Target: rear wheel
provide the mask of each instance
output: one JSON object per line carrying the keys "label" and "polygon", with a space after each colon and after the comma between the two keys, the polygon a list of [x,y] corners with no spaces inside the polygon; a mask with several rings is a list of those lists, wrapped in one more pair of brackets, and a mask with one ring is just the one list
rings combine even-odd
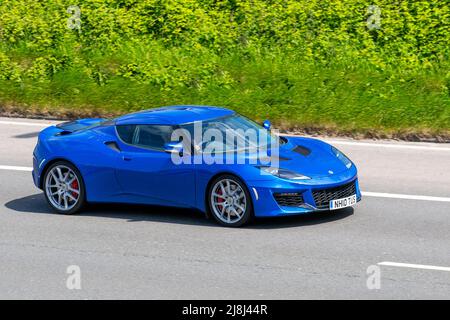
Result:
{"label": "rear wheel", "polygon": [[253,209],[250,195],[246,187],[237,177],[230,175],[224,175],[217,178],[212,182],[208,192],[208,198],[209,208],[212,215],[221,225],[232,227],[239,227],[249,222],[251,218]]}
{"label": "rear wheel", "polygon": [[85,202],[85,193],[84,186],[81,175],[77,168],[68,162],[64,161],[58,161],[50,166],[46,172],[44,178],[44,191],[47,201],[56,212],[63,214],[71,214],[75,213],[81,209]]}

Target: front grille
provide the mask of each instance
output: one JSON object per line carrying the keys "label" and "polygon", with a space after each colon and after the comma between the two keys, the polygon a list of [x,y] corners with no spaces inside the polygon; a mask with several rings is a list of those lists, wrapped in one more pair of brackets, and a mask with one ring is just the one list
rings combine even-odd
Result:
{"label": "front grille", "polygon": [[341,186],[333,188],[321,190],[316,190],[312,192],[313,196],[316,206],[316,208],[321,209],[329,209],[329,202],[332,200],[344,198],[356,194],[356,190],[355,181]]}
{"label": "front grille", "polygon": [[302,194],[300,193],[275,193],[274,196],[275,199],[280,206],[294,207],[298,207],[304,204],[304,200]]}

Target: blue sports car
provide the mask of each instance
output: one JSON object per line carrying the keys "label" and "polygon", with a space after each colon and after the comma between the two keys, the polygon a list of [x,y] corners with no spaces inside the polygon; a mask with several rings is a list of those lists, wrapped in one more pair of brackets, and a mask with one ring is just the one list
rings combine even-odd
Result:
{"label": "blue sports car", "polygon": [[331,210],[352,206],[361,199],[356,167],[344,154],[334,147],[317,139],[276,135],[266,120],[262,126],[228,109],[206,106],[170,106],[138,112],[112,119],[83,119],[48,127],[40,133],[33,155],[33,179],[36,186],[42,189],[49,204],[57,213],[72,214],[80,210],[87,203],[130,203],[195,208],[214,218],[222,225],[235,227],[244,225],[254,217],[266,217],[295,215],[318,211]]}

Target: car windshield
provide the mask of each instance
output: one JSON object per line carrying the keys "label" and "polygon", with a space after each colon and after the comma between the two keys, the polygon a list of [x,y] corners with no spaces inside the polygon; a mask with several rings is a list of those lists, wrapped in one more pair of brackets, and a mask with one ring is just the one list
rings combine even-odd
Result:
{"label": "car windshield", "polygon": [[238,152],[254,150],[261,148],[269,149],[277,144],[282,144],[285,142],[277,136],[272,134],[267,130],[255,122],[241,115],[233,115],[225,117],[206,121],[197,122],[181,125],[181,128],[187,130],[189,133],[195,149],[204,153]]}

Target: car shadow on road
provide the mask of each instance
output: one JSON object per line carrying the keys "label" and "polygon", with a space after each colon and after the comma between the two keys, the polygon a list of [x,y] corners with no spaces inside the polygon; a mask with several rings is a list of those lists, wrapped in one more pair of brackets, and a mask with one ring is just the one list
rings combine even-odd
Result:
{"label": "car shadow on road", "polygon": [[[131,222],[138,222],[143,221],[193,225],[212,227],[221,227],[211,219],[206,219],[204,214],[196,210],[182,208],[121,204],[90,204],[81,212],[76,216],[90,216],[121,219]],[[294,216],[271,218],[263,218],[257,219],[252,223],[245,228],[247,229],[267,229],[288,228],[320,224],[343,219],[353,214],[353,208],[347,208],[331,212],[316,213]],[[56,214],[48,205],[43,194],[41,193],[20,198],[10,201],[5,204],[7,208],[17,212],[37,214]]]}
{"label": "car shadow on road", "polygon": [[23,139],[34,138],[38,136],[40,132],[39,131],[37,132],[33,132],[21,134],[13,136],[11,137],[14,138],[18,138]]}
{"label": "car shadow on road", "polygon": [[350,207],[334,211],[327,211],[304,214],[299,215],[279,217],[263,218],[258,219],[248,227],[255,229],[276,229],[315,225],[325,223],[332,223],[330,222],[341,220],[350,216],[354,214],[354,209]]}

